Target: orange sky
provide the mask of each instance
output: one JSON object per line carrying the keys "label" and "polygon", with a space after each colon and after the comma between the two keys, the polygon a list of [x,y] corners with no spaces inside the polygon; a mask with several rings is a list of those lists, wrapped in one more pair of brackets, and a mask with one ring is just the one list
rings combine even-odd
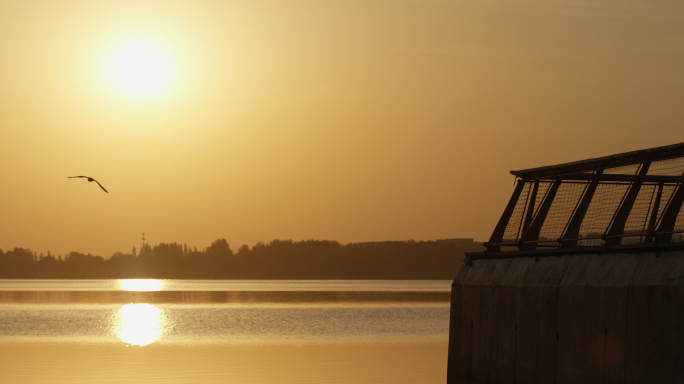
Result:
{"label": "orange sky", "polygon": [[[179,242],[203,248],[222,236],[234,247],[275,239],[326,239],[347,242],[465,237],[487,240],[514,187],[509,170],[548,165],[684,141],[684,3],[677,1],[433,1],[425,0],[237,1],[0,1],[0,7],[0,249],[20,247],[59,254],[75,251],[106,256],[138,246],[143,230],[151,243]],[[155,96],[137,97],[112,73],[126,48],[145,43],[162,58],[134,85],[160,73],[169,74]],[[65,178],[76,175],[94,176],[110,191],[108,195],[86,180]]]}

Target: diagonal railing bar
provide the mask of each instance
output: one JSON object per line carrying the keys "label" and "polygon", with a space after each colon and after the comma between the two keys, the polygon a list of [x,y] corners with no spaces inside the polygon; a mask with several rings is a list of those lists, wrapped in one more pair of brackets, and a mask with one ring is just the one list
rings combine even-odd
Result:
{"label": "diagonal railing bar", "polygon": [[652,207],[649,207],[650,214],[650,218],[648,226],[645,231],[647,234],[644,239],[644,243],[651,243],[654,239],[652,234],[655,230],[656,224],[658,217],[658,212],[664,186],[664,183],[660,182],[656,190],[654,190],[655,196],[655,200],[653,203]]}
{"label": "diagonal railing bar", "polygon": [[[497,244],[502,242],[504,234],[510,219],[518,201],[522,190],[526,182],[518,181],[518,182],[512,196],[501,217],[488,243],[486,244]],[[500,251],[500,245],[486,245],[489,251]]]}
{"label": "diagonal railing bar", "polygon": [[679,215],[684,199],[684,187],[680,184],[675,192],[671,197],[669,203],[664,212],[657,230],[661,234],[656,234],[655,239],[656,242],[661,242],[666,243],[671,242],[674,229],[678,215]]}
{"label": "diagonal railing bar", "polygon": [[651,161],[647,161],[642,163],[639,171],[624,198],[617,212],[614,216],[613,220],[606,234],[606,245],[619,245],[621,241],[620,235],[624,234],[624,228],[635,201],[638,195],[645,177],[650,166]]}
{"label": "diagonal railing bar", "polygon": [[522,234],[520,249],[535,249],[535,242],[538,241],[540,232],[558,190],[562,182],[561,180],[556,180],[547,191],[543,200],[532,223],[527,231]]}
{"label": "diagonal railing bar", "polygon": [[564,246],[569,247],[573,247],[577,245],[577,241],[576,239],[579,235],[580,228],[583,222],[588,209],[603,173],[603,169],[600,169],[595,172],[591,181],[587,186],[582,197],[577,206],[567,226],[563,235],[559,241]]}
{"label": "diagonal railing bar", "polygon": [[522,239],[530,226],[533,218],[536,207],[536,203],[539,186],[539,180],[534,180],[533,185],[527,208],[523,225],[521,229],[521,233],[520,238]]}

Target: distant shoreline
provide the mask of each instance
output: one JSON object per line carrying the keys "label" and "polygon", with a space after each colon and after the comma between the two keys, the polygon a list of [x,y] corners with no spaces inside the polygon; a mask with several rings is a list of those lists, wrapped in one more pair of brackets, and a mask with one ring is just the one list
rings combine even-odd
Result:
{"label": "distant shoreline", "polygon": [[203,251],[176,243],[151,245],[145,244],[138,254],[134,248],[131,254],[118,253],[107,259],[101,257],[72,252],[66,256],[38,255],[29,250],[20,248],[4,252],[0,249],[0,279],[132,279],[139,278],[162,279],[268,280],[449,280],[454,278],[464,259],[465,253],[483,251],[483,244],[469,239],[451,239],[431,241],[399,241],[341,244],[335,241],[308,240],[296,242],[289,240],[274,240],[269,243],[258,243],[250,248],[243,244],[235,253],[225,239],[218,239]]}

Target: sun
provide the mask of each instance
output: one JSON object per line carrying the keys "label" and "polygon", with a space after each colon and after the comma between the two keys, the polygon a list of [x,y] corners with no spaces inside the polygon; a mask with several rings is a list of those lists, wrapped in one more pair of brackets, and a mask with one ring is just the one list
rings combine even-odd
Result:
{"label": "sun", "polygon": [[111,51],[106,61],[106,76],[109,83],[120,95],[134,99],[156,99],[168,95],[174,79],[174,63],[171,56],[162,44],[153,41],[141,39],[137,40],[127,41],[115,46]]}

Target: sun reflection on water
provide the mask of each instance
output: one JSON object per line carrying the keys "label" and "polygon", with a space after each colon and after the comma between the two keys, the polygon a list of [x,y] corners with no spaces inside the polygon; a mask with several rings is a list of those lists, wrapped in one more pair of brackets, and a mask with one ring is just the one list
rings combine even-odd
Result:
{"label": "sun reflection on water", "polygon": [[119,281],[120,289],[127,291],[161,291],[165,283],[161,280],[151,279],[124,279]]}
{"label": "sun reflection on water", "polygon": [[146,346],[162,338],[168,331],[170,327],[170,323],[163,310],[162,310],[151,304],[126,304],[114,315],[112,329],[118,338],[129,345]]}

